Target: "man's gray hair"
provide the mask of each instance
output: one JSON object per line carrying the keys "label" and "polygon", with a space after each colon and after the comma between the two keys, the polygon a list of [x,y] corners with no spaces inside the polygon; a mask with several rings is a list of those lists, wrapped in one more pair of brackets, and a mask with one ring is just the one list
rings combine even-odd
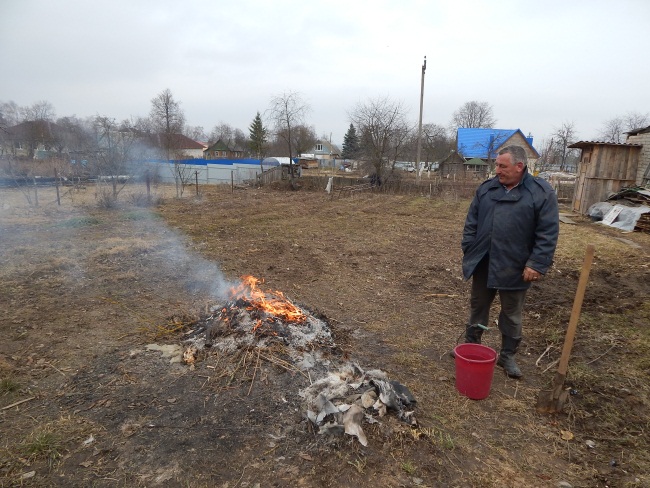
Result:
{"label": "man's gray hair", "polygon": [[499,151],[498,155],[509,154],[512,156],[512,161],[513,165],[518,162],[522,162],[527,167],[527,155],[525,149],[519,146],[511,145],[506,147]]}

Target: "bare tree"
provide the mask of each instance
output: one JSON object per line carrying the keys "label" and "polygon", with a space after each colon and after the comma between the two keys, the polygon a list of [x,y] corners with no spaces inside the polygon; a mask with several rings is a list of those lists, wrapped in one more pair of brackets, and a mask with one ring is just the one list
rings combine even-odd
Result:
{"label": "bare tree", "polygon": [[575,142],[577,135],[574,122],[563,122],[561,126],[555,129],[554,133],[552,135],[554,142],[554,147],[557,153],[560,171],[568,171],[575,156],[575,150],[569,148],[568,146]]}
{"label": "bare tree", "polygon": [[298,157],[301,153],[305,153],[314,148],[318,140],[316,134],[314,126],[307,126],[302,124],[294,128],[293,135],[293,146]]}
{"label": "bare tree", "polygon": [[451,138],[447,135],[447,131],[443,126],[432,123],[423,124],[422,146],[425,164],[427,167],[431,162],[439,161],[447,157],[454,146],[453,138]]}
{"label": "bare tree", "polygon": [[55,117],[55,110],[52,104],[48,101],[40,100],[28,107],[23,107],[21,110],[23,120],[28,121],[36,121],[40,120],[45,121],[52,121]]}
{"label": "bare tree", "polygon": [[293,156],[295,151],[293,135],[293,131],[295,127],[304,123],[304,118],[310,108],[298,92],[289,91],[272,97],[270,104],[269,113],[270,117],[273,122],[276,135],[284,141],[288,149],[290,161],[290,173],[292,182],[294,177]]}
{"label": "bare tree", "polygon": [[625,130],[630,131],[647,127],[650,123],[650,114],[647,113],[643,114],[636,112],[630,112],[623,117]]}
{"label": "bare tree", "polygon": [[626,138],[626,133],[633,130],[647,127],[650,123],[650,113],[643,114],[636,112],[630,112],[624,116],[618,116],[606,121],[600,131],[598,137],[606,142],[621,143],[625,142]]}
{"label": "bare tree", "polygon": [[154,129],[161,133],[170,134],[177,134],[182,133],[185,120],[183,111],[180,107],[180,103],[175,100],[172,93],[169,89],[165,89],[151,100],[151,107],[150,116]]}
{"label": "bare tree", "polygon": [[110,183],[112,188],[111,199],[116,200],[120,191],[124,188],[130,174],[129,167],[131,152],[135,139],[134,131],[126,125],[126,121],[118,125],[115,120],[109,117],[98,115],[95,119],[97,168],[101,184],[102,180]]}
{"label": "bare tree", "polygon": [[13,100],[8,102],[0,102],[0,127],[8,128],[18,124],[21,119],[21,109]]}
{"label": "bare tree", "polygon": [[208,140],[210,144],[214,143],[220,140],[228,146],[230,147],[234,141],[235,133],[235,129],[231,125],[224,122],[221,122],[213,128]]}
{"label": "bare tree", "polygon": [[184,135],[195,141],[204,141],[202,142],[209,140],[202,126],[186,126],[184,130]]}
{"label": "bare tree", "polygon": [[542,141],[538,146],[542,148],[539,150],[540,158],[536,161],[535,166],[536,171],[541,172],[548,171],[555,167],[559,167],[557,160],[556,146],[553,137]]}
{"label": "bare tree", "polygon": [[388,97],[371,99],[364,103],[359,103],[349,115],[350,122],[358,129],[360,148],[364,158],[373,168],[377,178],[381,179],[391,160],[398,160],[401,151],[411,129],[406,120],[406,113],[401,103],[392,101]]}
{"label": "bare tree", "polygon": [[469,101],[456,110],[452,116],[451,126],[454,131],[459,128],[492,128],[496,123],[493,113],[493,109],[487,102]]}
{"label": "bare tree", "polygon": [[605,122],[602,128],[599,133],[599,138],[606,142],[618,143],[622,142],[621,140],[624,129],[624,123],[622,117],[615,117]]}
{"label": "bare tree", "polygon": [[185,165],[179,162],[174,153],[174,149],[177,148],[176,140],[176,136],[183,132],[185,118],[179,102],[174,99],[173,95],[169,89],[165,89],[159,94],[151,100],[152,108],[151,106],[150,117],[153,127],[160,135],[160,139],[162,148],[165,152],[166,158],[171,164],[175,182],[177,198],[182,196],[185,184],[188,183],[191,176]]}

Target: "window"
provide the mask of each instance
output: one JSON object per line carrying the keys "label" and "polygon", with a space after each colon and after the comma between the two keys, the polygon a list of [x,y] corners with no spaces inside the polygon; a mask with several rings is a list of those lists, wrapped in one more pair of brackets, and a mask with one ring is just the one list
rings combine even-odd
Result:
{"label": "window", "polygon": [[323,145],[321,144],[316,144],[316,150],[319,151],[323,151]]}

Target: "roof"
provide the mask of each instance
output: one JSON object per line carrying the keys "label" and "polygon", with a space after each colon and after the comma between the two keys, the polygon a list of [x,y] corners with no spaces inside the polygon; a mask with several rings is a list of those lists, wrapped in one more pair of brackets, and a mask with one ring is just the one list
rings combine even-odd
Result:
{"label": "roof", "polygon": [[452,150],[449,155],[440,162],[440,164],[451,164],[456,163],[460,164],[465,162],[465,159],[459,154],[454,150]]}
{"label": "roof", "polygon": [[[266,165],[270,165],[274,166],[279,165],[290,165],[291,161],[289,157],[267,157],[262,160],[262,164]],[[296,164],[298,163],[296,161],[300,158],[293,158],[293,163]]]}
{"label": "roof", "polygon": [[650,132],[650,126],[643,128],[639,128],[628,131],[626,134],[631,135],[637,135],[642,133],[646,133]]}
{"label": "roof", "polygon": [[538,154],[532,144],[532,137],[527,137],[522,133],[520,129],[512,129],[508,130],[504,129],[484,128],[458,128],[457,135],[458,152],[462,154],[465,158],[482,158],[480,159],[496,158],[499,149],[518,132],[534,153]]}
{"label": "roof", "polygon": [[642,144],[624,143],[619,143],[599,141],[579,141],[568,146],[570,148],[583,148],[595,145],[620,146],[625,147],[642,147]]}
{"label": "roof", "polygon": [[182,134],[173,134],[160,133],[159,138],[162,145],[168,140],[170,148],[179,149],[199,149],[203,150],[205,147],[204,145],[198,142],[193,140],[186,136]]}
{"label": "roof", "polygon": [[220,139],[205,149],[208,151],[220,151],[241,152],[245,151],[237,145],[231,146],[225,142],[221,139]]}
{"label": "roof", "polygon": [[[323,152],[328,152],[332,154],[340,154],[340,149],[334,144],[324,139],[318,139],[316,144],[321,144],[325,148]],[[315,149],[314,147],[314,151],[316,152]]]}
{"label": "roof", "polygon": [[481,159],[479,158],[473,158],[468,160],[463,164],[469,165],[480,166],[487,166],[487,163]]}

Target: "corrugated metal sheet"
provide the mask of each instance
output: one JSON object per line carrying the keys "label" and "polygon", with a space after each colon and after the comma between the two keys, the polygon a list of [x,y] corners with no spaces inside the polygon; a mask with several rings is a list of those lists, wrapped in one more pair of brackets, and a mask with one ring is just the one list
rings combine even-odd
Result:
{"label": "corrugated metal sheet", "polygon": [[595,145],[623,146],[632,147],[642,147],[642,144],[624,143],[619,143],[599,141],[579,141],[568,146],[570,148],[583,148]]}

